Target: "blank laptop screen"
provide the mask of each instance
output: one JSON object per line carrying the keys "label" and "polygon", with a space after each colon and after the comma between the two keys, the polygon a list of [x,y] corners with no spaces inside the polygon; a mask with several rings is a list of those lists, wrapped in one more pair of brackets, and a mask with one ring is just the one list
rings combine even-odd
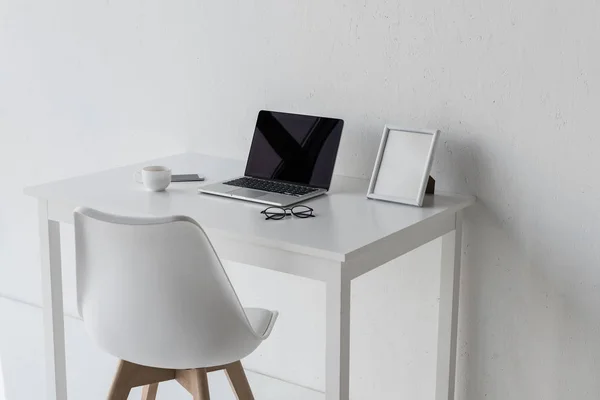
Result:
{"label": "blank laptop screen", "polygon": [[246,168],[245,175],[251,177],[276,180],[329,189],[344,122],[339,119],[275,112],[263,110],[259,112]]}

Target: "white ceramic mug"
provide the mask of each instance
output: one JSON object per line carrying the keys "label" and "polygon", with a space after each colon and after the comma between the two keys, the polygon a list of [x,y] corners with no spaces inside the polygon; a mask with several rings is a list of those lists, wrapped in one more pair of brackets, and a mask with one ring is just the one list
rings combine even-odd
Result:
{"label": "white ceramic mug", "polygon": [[171,169],[164,166],[147,166],[138,171],[134,172],[134,179],[139,183],[143,183],[147,190],[156,192],[165,190],[171,182]]}

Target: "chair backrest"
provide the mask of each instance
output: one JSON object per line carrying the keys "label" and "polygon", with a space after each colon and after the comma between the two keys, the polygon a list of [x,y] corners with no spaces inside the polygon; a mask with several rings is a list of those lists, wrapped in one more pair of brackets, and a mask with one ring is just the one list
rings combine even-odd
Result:
{"label": "chair backrest", "polygon": [[237,361],[251,352],[261,340],[253,330],[223,267],[203,229],[191,218],[180,216],[161,218],[138,218],[117,216],[79,207],[74,211],[76,248],[78,308],[88,332],[104,350],[124,360],[143,365],[175,369],[207,367]]}

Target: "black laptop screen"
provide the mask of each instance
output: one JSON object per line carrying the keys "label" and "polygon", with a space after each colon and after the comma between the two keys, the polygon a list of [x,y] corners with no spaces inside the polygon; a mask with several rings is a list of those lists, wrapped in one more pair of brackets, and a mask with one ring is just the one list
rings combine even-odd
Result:
{"label": "black laptop screen", "polygon": [[251,177],[278,180],[328,189],[331,181],[343,125],[343,121],[339,119],[265,111],[260,111],[258,117],[246,167],[245,175]]}

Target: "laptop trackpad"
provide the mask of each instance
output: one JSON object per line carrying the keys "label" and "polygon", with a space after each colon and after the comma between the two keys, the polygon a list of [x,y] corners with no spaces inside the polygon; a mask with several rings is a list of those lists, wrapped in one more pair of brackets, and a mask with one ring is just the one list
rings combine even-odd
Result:
{"label": "laptop trackpad", "polygon": [[232,195],[249,198],[258,198],[266,195],[268,194],[257,190],[243,188],[241,189],[235,190],[229,193]]}

